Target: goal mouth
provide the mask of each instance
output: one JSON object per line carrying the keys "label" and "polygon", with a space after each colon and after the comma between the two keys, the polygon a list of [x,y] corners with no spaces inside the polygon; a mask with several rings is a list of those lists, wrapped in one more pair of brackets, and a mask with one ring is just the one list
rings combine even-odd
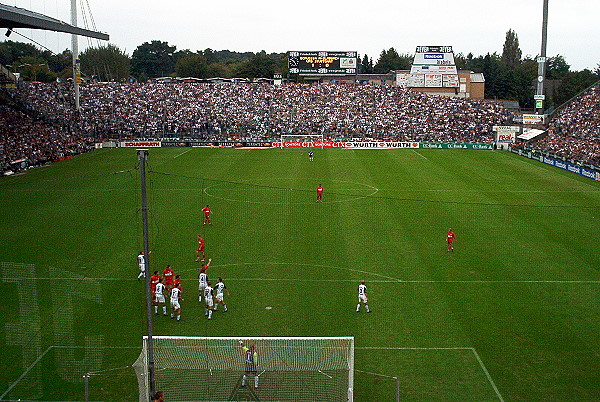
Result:
{"label": "goal mouth", "polygon": [[[154,391],[162,391],[168,401],[250,400],[275,401],[296,400],[332,400],[341,401],[353,399],[354,337],[198,337],[154,336],[152,340],[154,361]],[[142,351],[134,366],[138,379],[140,402],[149,400],[151,390],[148,354],[148,337],[144,337]]]}

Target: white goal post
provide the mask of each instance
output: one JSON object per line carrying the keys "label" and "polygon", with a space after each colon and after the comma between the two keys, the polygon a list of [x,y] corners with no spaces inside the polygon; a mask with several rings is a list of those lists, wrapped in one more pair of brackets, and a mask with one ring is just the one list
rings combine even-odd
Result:
{"label": "white goal post", "polygon": [[324,134],[319,134],[291,135],[280,135],[280,147],[285,149],[285,143],[319,143],[322,145],[317,145],[318,147],[323,148],[324,138]]}
{"label": "white goal post", "polygon": [[[353,401],[354,337],[199,337],[153,336],[155,391],[163,391],[167,401],[233,401],[237,400],[286,401]],[[147,337],[144,337],[142,351],[134,366],[138,380],[140,402],[149,402],[150,394],[147,354]],[[248,363],[246,359],[254,352],[255,361]]]}

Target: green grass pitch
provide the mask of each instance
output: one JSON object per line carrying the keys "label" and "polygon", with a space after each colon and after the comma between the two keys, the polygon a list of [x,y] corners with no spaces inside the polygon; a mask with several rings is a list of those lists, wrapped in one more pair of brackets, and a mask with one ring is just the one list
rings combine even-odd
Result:
{"label": "green grass pitch", "polygon": [[[269,150],[167,148],[149,150],[148,198],[150,227],[151,271],[171,264],[183,280],[182,322],[158,316],[153,327],[156,335],[209,336],[355,336],[355,401],[392,401],[398,376],[402,400],[474,401],[597,400],[600,394],[600,351],[600,184],[506,152],[453,150],[315,150],[315,161],[309,162],[306,150]],[[3,400],[84,400],[83,373],[90,372],[90,400],[136,400],[138,387],[131,366],[139,354],[146,329],[144,287],[137,279],[136,255],[143,248],[140,185],[135,149],[102,149],[14,177],[0,178],[1,287],[2,291],[0,338],[0,394]],[[229,289],[228,312],[217,311],[213,320],[207,322],[196,296],[198,263],[194,262],[197,233],[205,237],[207,256],[214,258],[208,277],[222,276]],[[359,280],[366,279],[372,313],[355,313]],[[200,209],[209,203],[214,211],[212,226],[203,226]],[[456,232],[455,253],[446,253],[445,234],[450,227]],[[324,203],[315,203],[317,185],[325,187]]]}

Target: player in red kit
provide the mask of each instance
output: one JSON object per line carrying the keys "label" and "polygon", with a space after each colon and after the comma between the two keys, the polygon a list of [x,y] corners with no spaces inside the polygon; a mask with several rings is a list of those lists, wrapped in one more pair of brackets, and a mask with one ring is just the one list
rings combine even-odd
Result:
{"label": "player in red kit", "polygon": [[154,275],[150,278],[152,292],[154,292],[157,284],[161,278],[159,274],[159,271],[154,271]]}
{"label": "player in red kit", "polygon": [[450,228],[447,234],[447,242],[448,246],[447,248],[447,252],[454,252],[453,243],[456,237],[454,232],[452,230]]}
{"label": "player in red kit", "polygon": [[322,202],[322,197],[324,189],[323,188],[320,184],[317,188],[317,202]]}
{"label": "player in red kit", "polygon": [[204,225],[208,224],[211,225],[211,213],[212,213],[209,205],[207,204],[202,210],[204,213]]}
{"label": "player in red kit", "polygon": [[202,257],[202,261],[206,260],[205,259],[205,249],[204,240],[199,234],[198,237],[198,246],[196,252],[196,262],[200,261],[200,256]]}
{"label": "player in red kit", "polygon": [[173,288],[173,283],[174,277],[175,275],[173,270],[172,269],[171,265],[167,265],[164,271],[163,272],[163,276],[164,280],[163,280],[165,287],[169,293],[172,288]]}

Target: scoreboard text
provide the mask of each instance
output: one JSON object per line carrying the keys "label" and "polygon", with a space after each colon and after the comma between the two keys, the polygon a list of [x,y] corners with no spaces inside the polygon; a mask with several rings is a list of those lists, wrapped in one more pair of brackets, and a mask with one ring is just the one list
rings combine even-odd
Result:
{"label": "scoreboard text", "polygon": [[288,66],[290,74],[309,75],[332,75],[330,74],[340,75],[355,74],[357,71],[357,52],[350,51],[348,52],[332,52],[318,51],[312,52],[306,51],[290,51],[288,54]]}

